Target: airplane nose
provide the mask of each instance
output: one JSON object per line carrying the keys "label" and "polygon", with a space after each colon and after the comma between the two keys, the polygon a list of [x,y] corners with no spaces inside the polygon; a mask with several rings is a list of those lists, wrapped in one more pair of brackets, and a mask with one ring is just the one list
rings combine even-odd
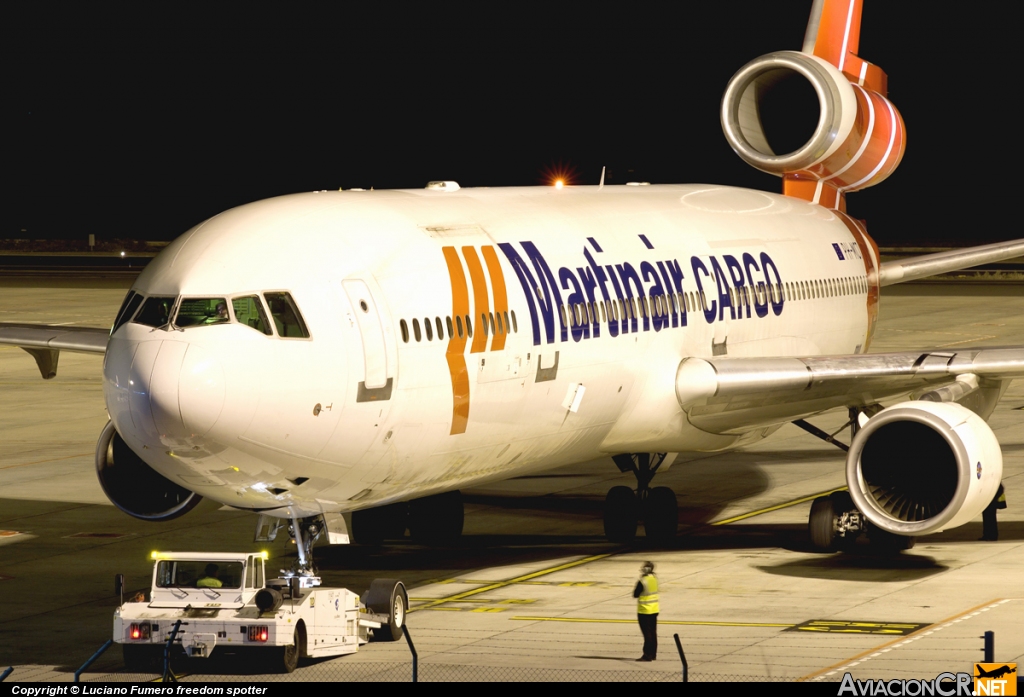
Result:
{"label": "airplane nose", "polygon": [[108,413],[119,433],[125,434],[133,425],[130,409],[131,382],[130,373],[137,347],[136,343],[117,338],[111,338],[106,349],[103,366],[104,378],[104,395]]}
{"label": "airplane nose", "polygon": [[201,437],[207,434],[219,418],[225,399],[225,384],[223,368],[210,352],[197,345],[171,340],[135,342],[113,339],[108,347],[104,368],[107,407],[114,425],[122,436],[129,434],[143,442],[177,445],[184,439]]}
{"label": "airplane nose", "polygon": [[178,396],[181,416],[186,428],[194,438],[206,435],[213,428],[221,414],[225,401],[225,377],[222,365],[209,351],[195,344],[190,344],[181,365]]}

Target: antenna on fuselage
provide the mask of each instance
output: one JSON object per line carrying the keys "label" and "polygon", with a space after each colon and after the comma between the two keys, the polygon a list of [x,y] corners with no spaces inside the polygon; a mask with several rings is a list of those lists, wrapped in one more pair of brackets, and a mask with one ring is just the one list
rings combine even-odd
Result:
{"label": "antenna on fuselage", "polygon": [[605,180],[605,172],[606,168],[607,167],[603,166],[598,189],[599,189],[599,191],[603,189],[604,184]]}

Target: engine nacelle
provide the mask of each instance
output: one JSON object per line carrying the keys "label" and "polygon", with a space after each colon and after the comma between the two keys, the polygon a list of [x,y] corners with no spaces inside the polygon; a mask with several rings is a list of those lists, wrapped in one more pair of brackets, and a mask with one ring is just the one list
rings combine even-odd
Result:
{"label": "engine nacelle", "polygon": [[[759,57],[741,68],[729,82],[722,100],[721,120],[726,139],[739,156],[750,165],[767,173],[810,182],[826,182],[841,192],[855,191],[879,183],[895,170],[905,150],[905,132],[902,118],[891,102],[882,95],[852,82],[832,64],[817,56],[793,51],[781,51]],[[818,113],[816,123],[813,117],[815,99]]]}
{"label": "engine nacelle", "polygon": [[877,527],[896,534],[918,536],[961,525],[976,517],[994,498],[1002,477],[1002,458],[999,443],[987,423],[975,413],[956,403],[909,401],[889,407],[870,419],[853,440],[847,457],[847,480],[854,505]]}
{"label": "engine nacelle", "polygon": [[101,434],[96,449],[96,466],[99,482],[108,499],[120,510],[136,518],[151,521],[161,521],[174,519],[188,512],[201,501],[202,497],[174,483],[153,469],[131,450],[117,432],[112,422],[108,422]]}

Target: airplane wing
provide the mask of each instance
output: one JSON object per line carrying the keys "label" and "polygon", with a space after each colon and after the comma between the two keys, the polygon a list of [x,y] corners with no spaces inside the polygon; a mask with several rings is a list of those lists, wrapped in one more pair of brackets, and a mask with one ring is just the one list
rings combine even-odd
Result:
{"label": "airplane wing", "polygon": [[886,286],[962,269],[1024,255],[1024,239],[954,250],[882,263],[879,270],[879,286]]}
{"label": "airplane wing", "polygon": [[918,351],[878,354],[781,358],[687,358],[680,363],[675,380],[676,399],[694,426],[712,433],[729,434],[785,423],[836,407],[868,407],[881,401],[912,393],[928,401],[957,401],[986,417],[1011,379],[1024,376],[1024,347]]}
{"label": "airplane wing", "polygon": [[51,379],[56,375],[57,365],[60,351],[101,354],[105,353],[109,335],[109,329],[102,328],[53,325],[41,325],[6,323],[0,323],[0,344],[17,346],[29,353],[35,360],[44,379]]}

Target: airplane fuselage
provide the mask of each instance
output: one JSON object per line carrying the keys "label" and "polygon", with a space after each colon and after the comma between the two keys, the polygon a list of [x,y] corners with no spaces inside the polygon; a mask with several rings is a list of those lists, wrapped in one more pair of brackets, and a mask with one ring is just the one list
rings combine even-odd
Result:
{"label": "airplane fuselage", "polygon": [[[149,265],[132,289],[143,296],[214,303],[223,298],[232,309],[231,321],[181,327],[125,322],[112,335],[104,362],[106,408],[125,442],[157,471],[192,491],[233,506],[293,516],[345,511],[436,493],[643,447],[647,452],[720,450],[752,442],[774,428],[716,435],[693,427],[665,384],[685,356],[803,356],[863,353],[869,345],[877,306],[877,249],[832,210],[789,197],[729,187],[684,185],[299,193],[249,204],[215,216],[182,236]],[[242,298],[255,298],[277,318],[266,293],[289,293],[308,333],[241,319]]]}

